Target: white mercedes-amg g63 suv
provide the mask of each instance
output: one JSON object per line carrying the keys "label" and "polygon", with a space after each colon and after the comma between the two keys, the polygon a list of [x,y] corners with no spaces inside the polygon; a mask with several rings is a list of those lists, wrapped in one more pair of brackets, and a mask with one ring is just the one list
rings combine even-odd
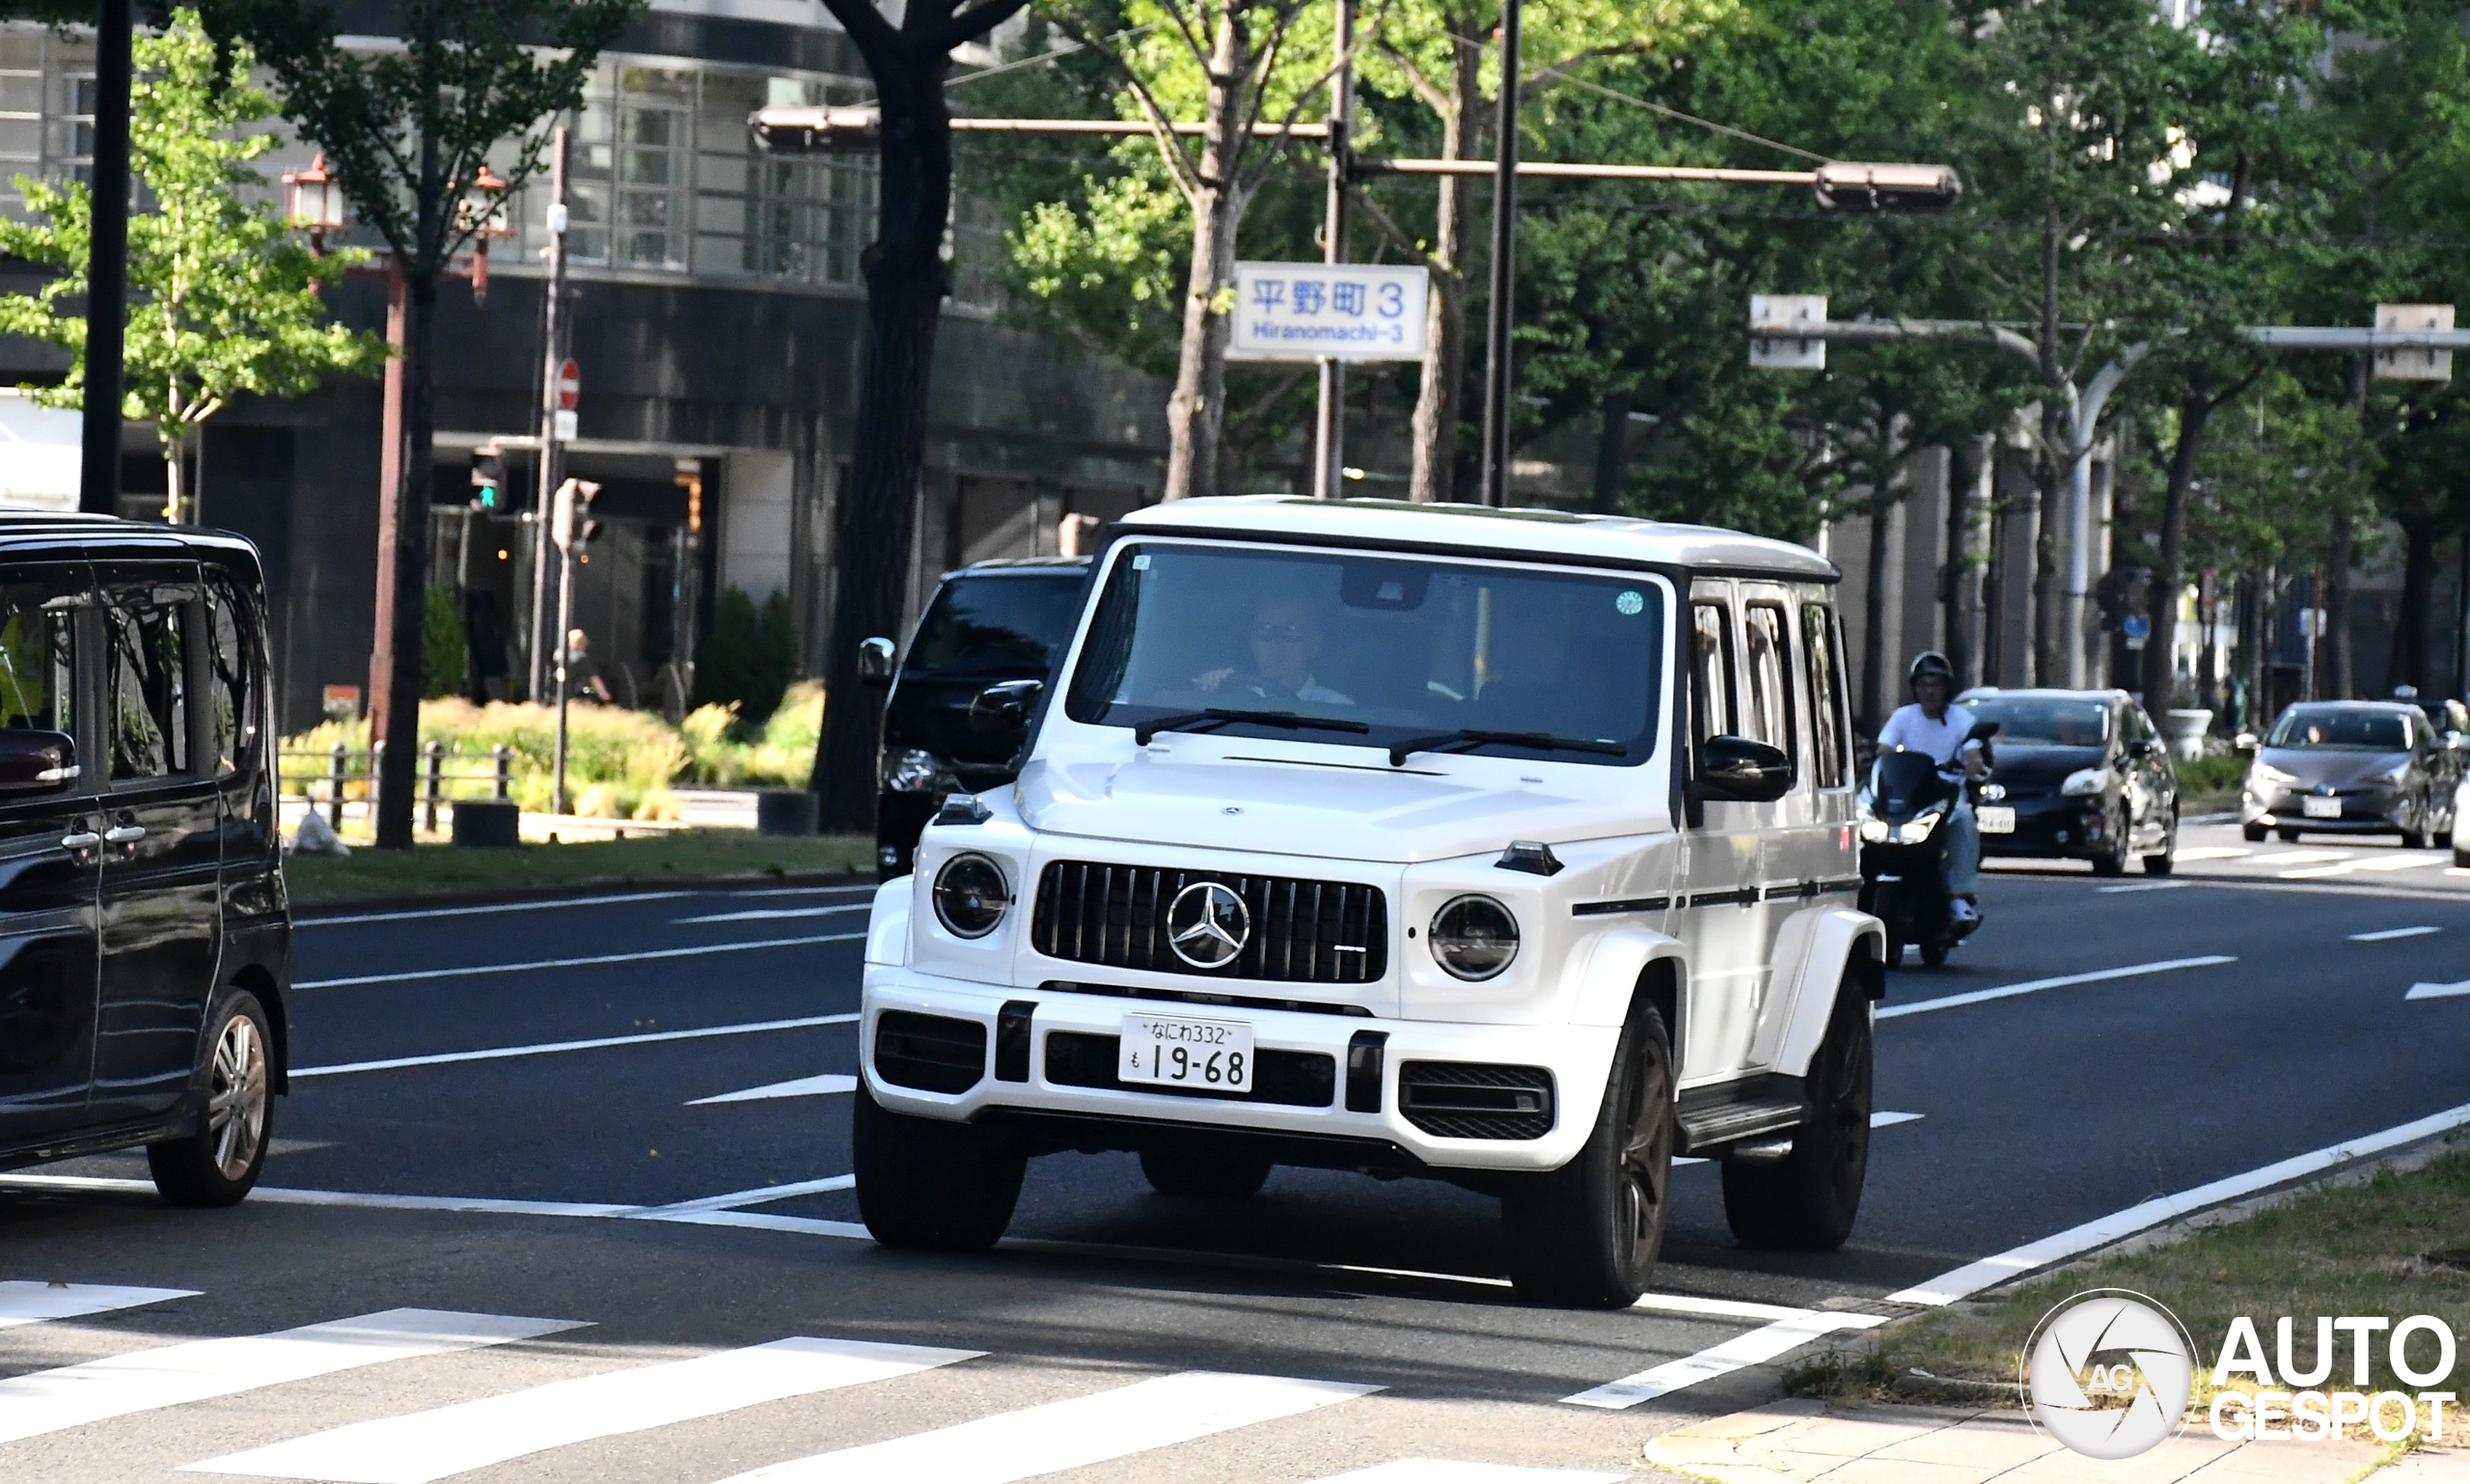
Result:
{"label": "white mercedes-amg g63 suv", "polygon": [[1660,1245],[1675,1155],[1718,1158],[1730,1224],[1749,1244],[1828,1250],[1847,1239],[1864,1181],[1871,1103],[1872,1004],[1882,989],[1880,924],[1859,912],[1852,765],[1831,563],[1804,548],[1718,530],[1547,511],[1248,496],[1152,507],[1109,529],[1078,630],[1043,695],[1014,683],[985,704],[1033,709],[1018,782],[999,794],[952,796],[922,835],[913,873],[878,890],[867,943],[854,1167],[863,1220],[888,1245],[982,1249],[1003,1233],[1030,1155],[1131,1149],[1163,1193],[1246,1196],[1280,1163],[1439,1177],[1499,1195],[1516,1286],[1550,1302],[1625,1305],[1644,1291]]}

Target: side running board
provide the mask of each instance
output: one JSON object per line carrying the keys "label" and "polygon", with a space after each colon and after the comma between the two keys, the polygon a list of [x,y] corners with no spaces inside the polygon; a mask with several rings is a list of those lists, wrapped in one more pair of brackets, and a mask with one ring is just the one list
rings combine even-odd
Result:
{"label": "side running board", "polygon": [[1802,1079],[1781,1074],[1762,1074],[1720,1085],[1683,1091],[1677,1113],[1678,1131],[1677,1153],[1704,1156],[1722,1147],[1798,1128],[1804,1121],[1806,1105]]}

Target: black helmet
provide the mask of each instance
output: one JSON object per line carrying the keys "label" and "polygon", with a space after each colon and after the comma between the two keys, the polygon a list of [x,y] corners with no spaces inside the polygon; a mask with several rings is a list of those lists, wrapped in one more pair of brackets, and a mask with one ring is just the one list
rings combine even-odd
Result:
{"label": "black helmet", "polygon": [[1912,661],[1908,671],[1907,681],[1916,681],[1924,675],[1934,674],[1945,680],[1952,686],[1954,679],[1952,665],[1943,653],[1935,650],[1923,651]]}

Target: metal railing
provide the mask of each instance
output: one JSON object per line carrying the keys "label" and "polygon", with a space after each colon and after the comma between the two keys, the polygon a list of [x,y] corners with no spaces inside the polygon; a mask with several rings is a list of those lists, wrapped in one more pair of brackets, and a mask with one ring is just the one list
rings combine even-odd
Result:
{"label": "metal railing", "polygon": [[[511,800],[513,750],[503,743],[482,754],[451,751],[440,741],[432,740],[423,745],[420,777],[424,830],[437,831],[440,806],[452,801],[446,789],[453,784],[487,784],[489,792],[461,795],[470,799],[486,798],[501,802]],[[326,764],[322,772],[303,773],[279,765],[285,784],[301,783],[313,808],[324,807],[331,825],[340,830],[346,797],[354,783],[362,783],[372,812],[377,799],[379,769],[385,744],[381,741],[370,749],[354,751],[339,740],[329,750],[281,750],[279,759],[316,759]],[[322,799],[316,789],[323,784]]]}

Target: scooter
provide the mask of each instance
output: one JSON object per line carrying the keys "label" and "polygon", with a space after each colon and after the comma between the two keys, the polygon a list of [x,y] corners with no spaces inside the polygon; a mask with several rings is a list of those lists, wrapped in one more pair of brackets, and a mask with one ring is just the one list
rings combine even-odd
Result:
{"label": "scooter", "polygon": [[[1858,800],[1862,872],[1861,908],[1886,925],[1886,966],[1898,966],[1907,944],[1918,948],[1924,965],[1942,966],[1951,948],[1982,924],[1980,916],[1959,920],[1944,883],[1950,833],[1941,827],[1960,798],[1966,798],[1979,784],[1965,778],[1961,749],[1956,759],[1942,765],[1925,753],[1898,749],[1879,754]],[[1980,722],[1967,734],[1967,741],[1987,741],[2000,728],[1996,722]]]}

